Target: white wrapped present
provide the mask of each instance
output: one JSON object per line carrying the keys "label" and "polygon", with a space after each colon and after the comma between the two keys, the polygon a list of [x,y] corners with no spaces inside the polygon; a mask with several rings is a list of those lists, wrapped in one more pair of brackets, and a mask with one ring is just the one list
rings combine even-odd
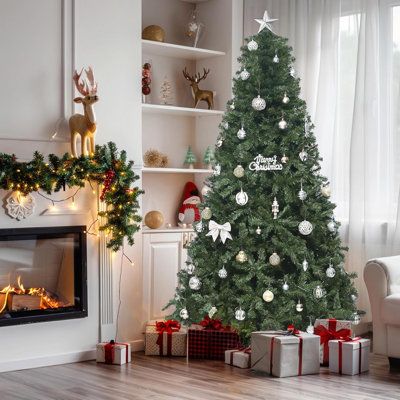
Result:
{"label": "white wrapped present", "polygon": [[251,349],[250,347],[248,348],[237,349],[227,350],[225,352],[225,363],[234,366],[241,368],[250,368],[251,364]]}
{"label": "white wrapped present", "polygon": [[266,331],[264,332],[253,332],[251,338],[251,347],[252,351],[251,368],[255,370],[265,372],[277,377],[285,377],[301,375],[315,374],[319,373],[320,366],[319,359],[319,351],[320,337],[316,335],[301,332],[296,335],[281,331]]}
{"label": "white wrapped present", "polygon": [[101,363],[122,365],[131,362],[131,347],[129,343],[120,343],[112,341],[108,342],[102,343],[97,344],[96,351],[96,361]]}
{"label": "white wrapped present", "polygon": [[369,370],[370,339],[355,338],[350,341],[338,340],[333,340],[329,341],[329,370],[332,372],[347,375],[355,375]]}

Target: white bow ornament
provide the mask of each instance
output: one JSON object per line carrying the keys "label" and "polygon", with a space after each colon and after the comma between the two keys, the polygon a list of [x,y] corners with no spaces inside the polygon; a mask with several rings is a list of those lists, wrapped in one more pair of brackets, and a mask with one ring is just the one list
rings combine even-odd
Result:
{"label": "white bow ornament", "polygon": [[218,237],[219,235],[222,242],[223,243],[225,243],[226,239],[228,239],[232,240],[232,237],[230,233],[231,229],[231,224],[228,222],[222,225],[219,224],[212,220],[210,220],[209,225],[209,231],[206,236],[212,236],[214,243]]}

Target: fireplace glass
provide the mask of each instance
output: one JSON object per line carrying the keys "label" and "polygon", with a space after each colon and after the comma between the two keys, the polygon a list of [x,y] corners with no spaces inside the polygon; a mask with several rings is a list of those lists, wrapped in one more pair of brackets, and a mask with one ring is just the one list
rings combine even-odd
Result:
{"label": "fireplace glass", "polygon": [[86,238],[84,226],[71,226],[69,227],[10,229],[0,229],[0,326],[63,319],[87,317],[86,254]]}

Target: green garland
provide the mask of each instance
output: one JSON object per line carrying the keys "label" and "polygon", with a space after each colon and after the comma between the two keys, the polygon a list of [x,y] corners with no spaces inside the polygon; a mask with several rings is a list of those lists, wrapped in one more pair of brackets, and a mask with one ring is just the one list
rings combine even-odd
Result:
{"label": "green garland", "polygon": [[41,153],[35,152],[32,160],[27,162],[18,162],[15,155],[0,153],[0,188],[6,190],[20,191],[24,195],[41,190],[49,194],[60,191],[66,187],[84,187],[86,182],[95,182],[99,184],[104,184],[101,197],[107,206],[107,211],[98,212],[98,217],[105,217],[106,222],[98,228],[108,233],[108,247],[115,251],[121,248],[126,237],[129,244],[134,245],[134,234],[139,231],[141,218],[138,214],[139,205],[138,196],[144,192],[132,184],[139,178],[132,169],[133,161],[127,161],[126,151],[118,152],[115,143],[110,142],[105,145],[97,146],[94,155],[90,157],[82,156],[76,159],[67,153],[60,157],[50,153],[47,163]]}

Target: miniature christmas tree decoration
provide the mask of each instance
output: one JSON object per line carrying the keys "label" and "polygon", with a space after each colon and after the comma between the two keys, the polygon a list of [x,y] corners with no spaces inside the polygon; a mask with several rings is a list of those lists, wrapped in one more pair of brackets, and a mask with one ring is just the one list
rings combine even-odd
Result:
{"label": "miniature christmas tree decoration", "polygon": [[189,145],[184,162],[184,164],[188,166],[188,168],[193,169],[194,167],[194,163],[196,163],[197,159],[195,155],[192,151],[191,147]]}
{"label": "miniature christmas tree decoration", "polygon": [[212,164],[214,160],[214,154],[210,146],[208,146],[205,152],[203,159],[204,164],[206,169],[212,169]]}

